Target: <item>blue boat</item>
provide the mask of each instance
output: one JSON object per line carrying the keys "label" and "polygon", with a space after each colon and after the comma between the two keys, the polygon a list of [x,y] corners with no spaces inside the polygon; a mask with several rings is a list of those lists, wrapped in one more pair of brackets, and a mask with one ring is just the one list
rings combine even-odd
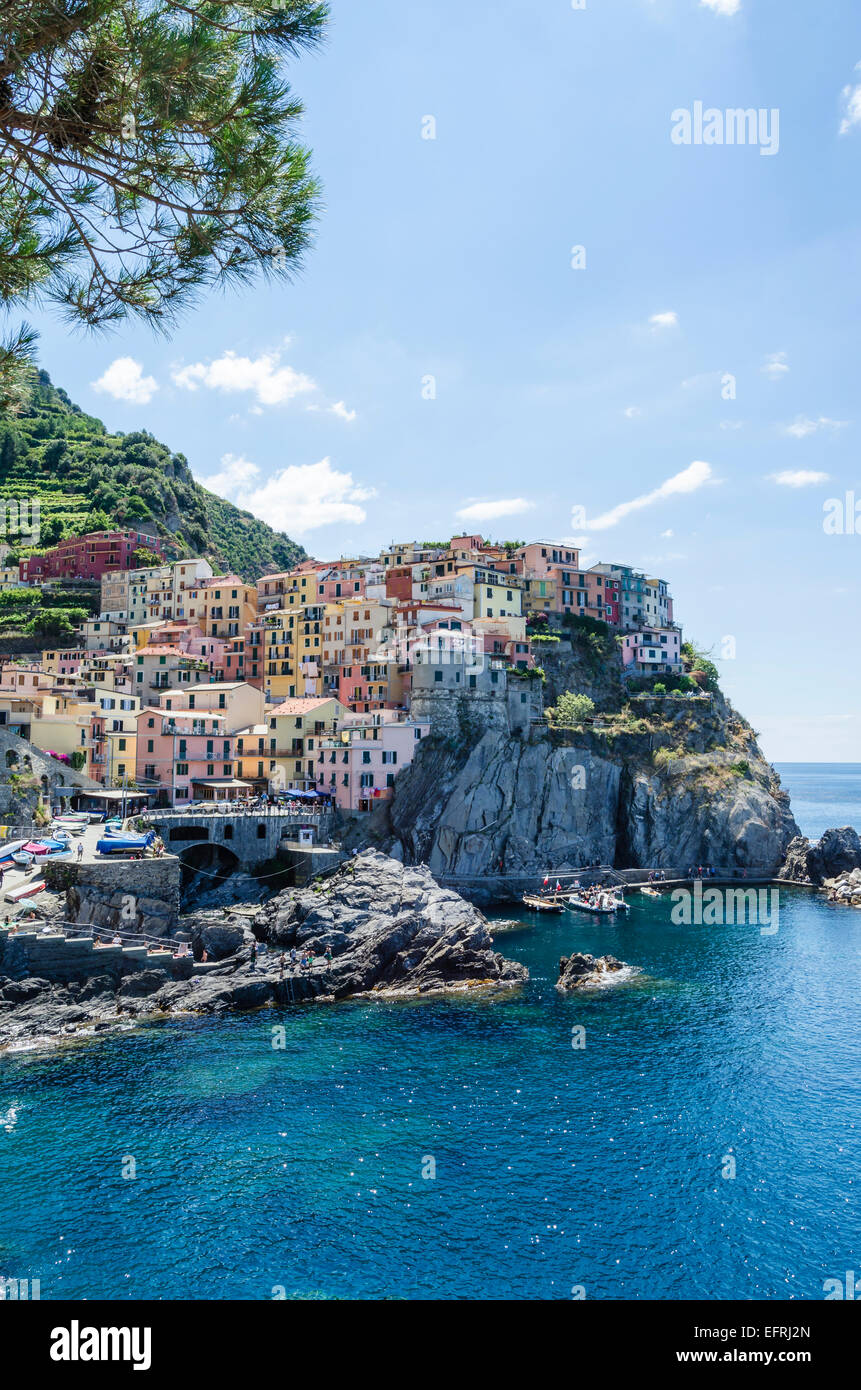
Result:
{"label": "blue boat", "polygon": [[151,831],[142,836],[132,835],[112,835],[99,839],[96,849],[101,854],[140,852],[152,844],[155,838],[155,832]]}

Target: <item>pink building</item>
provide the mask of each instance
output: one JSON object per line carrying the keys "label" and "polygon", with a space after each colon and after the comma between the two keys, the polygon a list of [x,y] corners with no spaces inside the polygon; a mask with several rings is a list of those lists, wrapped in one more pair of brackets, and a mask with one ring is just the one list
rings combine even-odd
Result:
{"label": "pink building", "polygon": [[335,734],[320,741],[317,758],[318,771],[317,790],[332,797],[340,809],[348,813],[371,811],[378,801],[392,799],[395,779],[400,770],[411,763],[421,739],[428,736],[431,724],[397,716],[394,711],[382,711],[371,716],[354,715],[345,717]]}
{"label": "pink building", "polygon": [[622,644],[623,673],[627,676],[637,675],[672,674],[681,674],[682,666],[680,653],[681,635],[678,629],[645,629],[625,634]]}
{"label": "pink building", "polygon": [[251,794],[251,785],[236,777],[236,735],[263,720],[264,704],[263,693],[243,682],[205,684],[189,690],[167,690],[160,706],[143,707],[137,716],[136,781],[146,790],[156,792],[159,805],[185,805],[191,800],[241,800]]}
{"label": "pink building", "polygon": [[515,552],[515,559],[522,560],[524,567],[523,571],[526,575],[536,578],[558,577],[557,572],[561,570],[568,571],[579,569],[579,550],[575,547],[549,541],[539,541],[526,544]]}
{"label": "pink building", "polygon": [[318,578],[317,600],[321,603],[355,599],[364,597],[365,589],[365,567],[351,566],[333,567],[321,572]]}
{"label": "pink building", "polygon": [[[137,714],[136,769],[135,775],[138,786],[157,795],[156,804],[170,806],[186,804],[193,799],[236,799],[242,789],[234,776],[235,739],[226,732],[226,715],[208,711],[200,714],[190,711],[171,711],[147,706]],[[250,786],[244,789],[247,796]]]}

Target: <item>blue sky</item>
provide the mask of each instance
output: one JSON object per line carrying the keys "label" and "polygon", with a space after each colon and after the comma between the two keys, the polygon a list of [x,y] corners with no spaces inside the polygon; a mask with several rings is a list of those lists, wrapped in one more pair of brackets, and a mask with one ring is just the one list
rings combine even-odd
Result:
{"label": "blue sky", "polygon": [[[317,241],[298,284],[209,298],[166,343],[139,326],[72,341],[48,314],[31,315],[42,334],[40,362],[75,401],[116,429],[146,428],[187,456],[196,474],[296,537],[316,556],[368,553],[395,539],[443,537],[466,527],[497,537],[583,537],[585,558],[630,562],[669,579],[684,632],[719,655],[724,687],[777,760],[861,761],[857,611],[861,535],[824,533],[823,502],[861,489],[857,459],[861,118],[861,15],[854,0],[788,4],[783,0],[595,0],[576,10],[568,0],[335,0],[327,47],[295,64],[291,81],[307,106],[303,129],[326,193]],[[704,108],[779,111],[775,153],[756,145],[673,143],[673,112]],[[571,268],[574,246],[585,247],[585,267]]]}

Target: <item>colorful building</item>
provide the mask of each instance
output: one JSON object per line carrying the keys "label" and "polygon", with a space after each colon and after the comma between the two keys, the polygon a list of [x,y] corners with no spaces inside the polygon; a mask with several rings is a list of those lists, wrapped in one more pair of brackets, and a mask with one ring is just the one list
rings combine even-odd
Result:
{"label": "colorful building", "polygon": [[157,554],[162,554],[162,543],[155,534],[128,529],[112,531],[100,531],[64,540],[50,550],[24,558],[19,563],[19,572],[22,583],[41,583],[46,580],[99,579],[108,571],[130,570],[136,567],[136,553],[143,548]]}
{"label": "colorful building", "polygon": [[317,755],[317,791],[332,797],[340,810],[351,814],[369,812],[381,801],[390,800],[394,794],[394,784],[398,772],[411,763],[421,739],[430,733],[430,723],[396,715],[393,711],[383,711],[368,716],[347,715],[334,734],[322,738]]}
{"label": "colorful building", "polygon": [[623,668],[625,676],[640,675],[651,675],[663,673],[680,674],[682,670],[680,650],[681,634],[677,628],[663,630],[659,629],[644,629],[627,633],[622,640],[622,654]]}

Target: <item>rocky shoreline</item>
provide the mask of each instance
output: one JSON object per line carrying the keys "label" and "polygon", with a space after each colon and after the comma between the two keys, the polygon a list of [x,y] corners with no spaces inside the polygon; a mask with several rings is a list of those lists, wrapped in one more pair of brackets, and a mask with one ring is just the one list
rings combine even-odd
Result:
{"label": "rocky shoreline", "polygon": [[[490,924],[476,905],[436,882],[427,866],[410,864],[368,848],[340,866],[330,878],[302,889],[286,889],[262,904],[209,909],[184,916],[181,935],[192,940],[196,958],[207,962],[187,978],[174,978],[161,968],[108,967],[79,979],[52,980],[14,970],[15,951],[0,949],[0,1049],[68,1040],[178,1014],[209,1015],[305,1002],[333,1003],[349,999],[411,999],[458,991],[513,989],[528,980],[528,970],[494,950],[493,933],[524,927],[517,919]],[[861,907],[861,841],[852,827],[827,830],[816,844],[799,835],[792,839],[775,882],[818,887],[834,904]],[[613,958],[574,953],[561,959],[556,989],[563,994],[603,988],[629,978],[637,969]],[[58,921],[65,915],[59,897],[53,907]]]}
{"label": "rocky shoreline", "polygon": [[788,846],[780,877],[784,881],[810,884],[821,887],[830,879],[835,879],[861,867],[861,840],[853,827],[827,829],[817,842],[812,843],[806,836],[795,836]]}
{"label": "rocky shoreline", "polygon": [[[375,851],[367,851],[344,864],[328,881],[303,890],[289,889],[275,896],[250,918],[227,914],[222,922],[192,921],[192,938],[209,959],[207,972],[187,979],[168,979],[162,970],[146,969],[124,974],[114,971],[65,982],[4,976],[0,962],[0,1047],[74,1036],[177,1013],[212,1014],[300,1002],[333,1002],[356,998],[411,999],[449,992],[511,989],[529,978],[526,968],[494,951],[490,926],[483,914],[453,891],[439,887],[426,867],[408,867]],[[290,952],[313,963],[304,969],[291,965]]]}

